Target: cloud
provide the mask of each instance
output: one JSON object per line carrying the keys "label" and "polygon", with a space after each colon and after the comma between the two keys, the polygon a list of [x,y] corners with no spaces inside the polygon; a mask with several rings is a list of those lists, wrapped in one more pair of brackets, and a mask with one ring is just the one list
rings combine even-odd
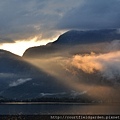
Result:
{"label": "cloud", "polygon": [[81,55],[77,55],[73,57],[72,64],[73,66],[77,67],[77,68],[82,70],[87,73],[91,74],[96,72],[96,71],[100,72],[102,76],[110,80],[114,80],[114,81],[118,80],[119,77],[120,79],[120,51],[114,51],[116,52],[111,52],[104,54],[96,54],[92,53],[92,54]]}
{"label": "cloud", "polygon": [[100,73],[99,75],[108,80],[115,83],[118,82],[120,82],[119,80],[120,78],[120,40],[114,40],[105,47],[106,51],[105,53],[97,53],[97,54],[91,51],[91,53],[89,54],[80,54],[73,56],[71,63],[72,65],[73,66],[81,70],[86,73],[90,74],[97,73],[95,72]]}
{"label": "cloud", "polygon": [[32,78],[28,78],[22,79],[23,78],[19,79],[18,80],[11,83],[8,85],[11,87],[17,86],[22,84],[28,81],[32,80]]}
{"label": "cloud", "polygon": [[89,0],[62,0],[58,1],[54,0],[23,0],[7,0],[3,1],[0,1],[0,14],[1,18],[0,23],[0,43],[13,42],[17,40],[29,40],[35,37],[39,38],[36,40],[41,40],[52,39],[56,37],[60,34],[65,30],[74,29],[91,29],[112,28],[119,28],[120,26],[119,17],[120,19],[120,0]]}
{"label": "cloud", "polygon": [[3,43],[13,43],[15,41],[9,38],[7,38],[3,36],[4,37],[0,37],[0,42]]}
{"label": "cloud", "polygon": [[[9,38],[11,42],[15,40],[27,39],[34,38],[36,35],[38,38],[38,40],[45,39],[50,39],[56,36],[59,32],[58,30],[57,32],[55,26],[64,14],[69,10],[77,6],[81,3],[79,0],[75,0],[77,1],[75,3],[74,0],[63,0],[59,1],[53,0],[30,0],[14,0],[8,1],[10,0],[6,0],[4,1],[0,1],[0,14],[1,18],[0,23],[0,42],[9,42]],[[6,39],[3,38],[7,37],[6,38]]]}
{"label": "cloud", "polygon": [[69,11],[65,14],[59,23],[58,26],[59,29],[102,29],[115,28],[119,28],[120,26],[120,21],[119,23],[120,15],[120,0],[80,0],[83,1],[82,7],[81,5],[77,7],[76,8]]}

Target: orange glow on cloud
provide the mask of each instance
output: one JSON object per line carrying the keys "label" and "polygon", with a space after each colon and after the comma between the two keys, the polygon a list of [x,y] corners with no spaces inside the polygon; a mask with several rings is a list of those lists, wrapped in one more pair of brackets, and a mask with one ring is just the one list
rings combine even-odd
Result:
{"label": "orange glow on cloud", "polygon": [[120,77],[120,51],[114,51],[116,52],[111,52],[103,54],[97,54],[91,53],[93,54],[79,55],[75,55],[72,60],[72,64],[74,67],[78,67],[77,68],[82,70],[87,73],[95,73],[93,72],[97,71],[101,72],[103,76],[109,78],[107,79],[112,79],[116,77]]}
{"label": "orange glow on cloud", "polygon": [[95,71],[93,70],[98,70],[102,69],[102,67],[100,63],[95,60],[97,60],[97,56],[93,55],[95,54],[91,54],[89,55],[82,56],[78,55],[74,56],[72,63],[72,65],[76,66],[77,68],[81,69],[85,72],[89,73],[93,73]]}

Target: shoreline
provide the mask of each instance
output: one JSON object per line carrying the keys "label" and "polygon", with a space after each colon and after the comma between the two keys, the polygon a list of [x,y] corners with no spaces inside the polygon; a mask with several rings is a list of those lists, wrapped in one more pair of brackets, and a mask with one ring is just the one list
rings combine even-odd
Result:
{"label": "shoreline", "polygon": [[28,105],[26,104],[31,105],[36,105],[34,104],[38,105],[36,104],[43,105],[111,105],[118,104],[116,105],[120,104],[120,103],[115,102],[117,103],[86,103],[72,102],[3,102],[1,103],[0,104],[1,105]]}

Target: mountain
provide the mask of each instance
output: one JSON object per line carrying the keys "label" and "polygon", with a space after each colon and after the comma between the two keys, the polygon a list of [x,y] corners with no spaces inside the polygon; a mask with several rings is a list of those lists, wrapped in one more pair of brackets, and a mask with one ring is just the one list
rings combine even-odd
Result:
{"label": "mountain", "polygon": [[[56,94],[61,95],[61,96],[65,94],[66,93],[71,92],[71,89],[60,82],[55,79],[57,78],[55,78],[49,74],[43,71],[39,68],[39,69],[36,67],[25,61],[23,58],[13,54],[9,52],[4,50],[0,50],[0,96],[7,98],[14,99],[26,99],[31,98],[31,99],[44,96],[47,94],[49,95]],[[62,94],[63,92],[64,94]]]}
{"label": "mountain", "polygon": [[[65,33],[59,36],[59,37],[56,41],[52,43],[48,43],[48,44],[44,46],[40,46],[36,47],[28,48],[23,55],[23,57],[29,57],[46,56],[48,57],[49,55],[52,56],[60,55],[64,53],[66,53],[66,55],[70,54],[83,53],[85,52],[86,53],[90,51],[90,50],[94,52],[101,52],[101,48],[104,52],[105,51],[104,49],[107,44],[108,43],[114,40],[120,40],[120,35],[117,29],[105,29],[101,30],[92,30],[84,31],[72,30]],[[99,44],[98,47],[94,46],[94,44]],[[85,48],[89,47],[88,50]],[[88,44],[90,45],[92,46],[88,46]]]}
{"label": "mountain", "polygon": [[73,45],[71,46],[78,44],[85,44],[96,43],[105,42],[109,42],[116,39],[120,39],[120,35],[117,31],[116,29],[102,29],[100,30],[90,30],[84,31],[72,30],[65,33],[61,35],[60,36],[57,41],[54,42],[54,44],[63,45]]}

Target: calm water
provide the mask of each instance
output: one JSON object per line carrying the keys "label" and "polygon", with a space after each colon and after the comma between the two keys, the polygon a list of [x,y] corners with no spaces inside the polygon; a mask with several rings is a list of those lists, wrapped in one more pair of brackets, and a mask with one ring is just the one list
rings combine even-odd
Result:
{"label": "calm water", "polygon": [[44,115],[48,115],[52,114],[56,115],[65,114],[75,115],[79,114],[77,115],[84,114],[120,114],[120,105],[115,105],[117,104],[111,105],[89,105],[73,104],[51,104],[47,103],[49,104],[0,104],[0,115],[15,115],[19,114],[24,115],[37,115],[35,114]]}

